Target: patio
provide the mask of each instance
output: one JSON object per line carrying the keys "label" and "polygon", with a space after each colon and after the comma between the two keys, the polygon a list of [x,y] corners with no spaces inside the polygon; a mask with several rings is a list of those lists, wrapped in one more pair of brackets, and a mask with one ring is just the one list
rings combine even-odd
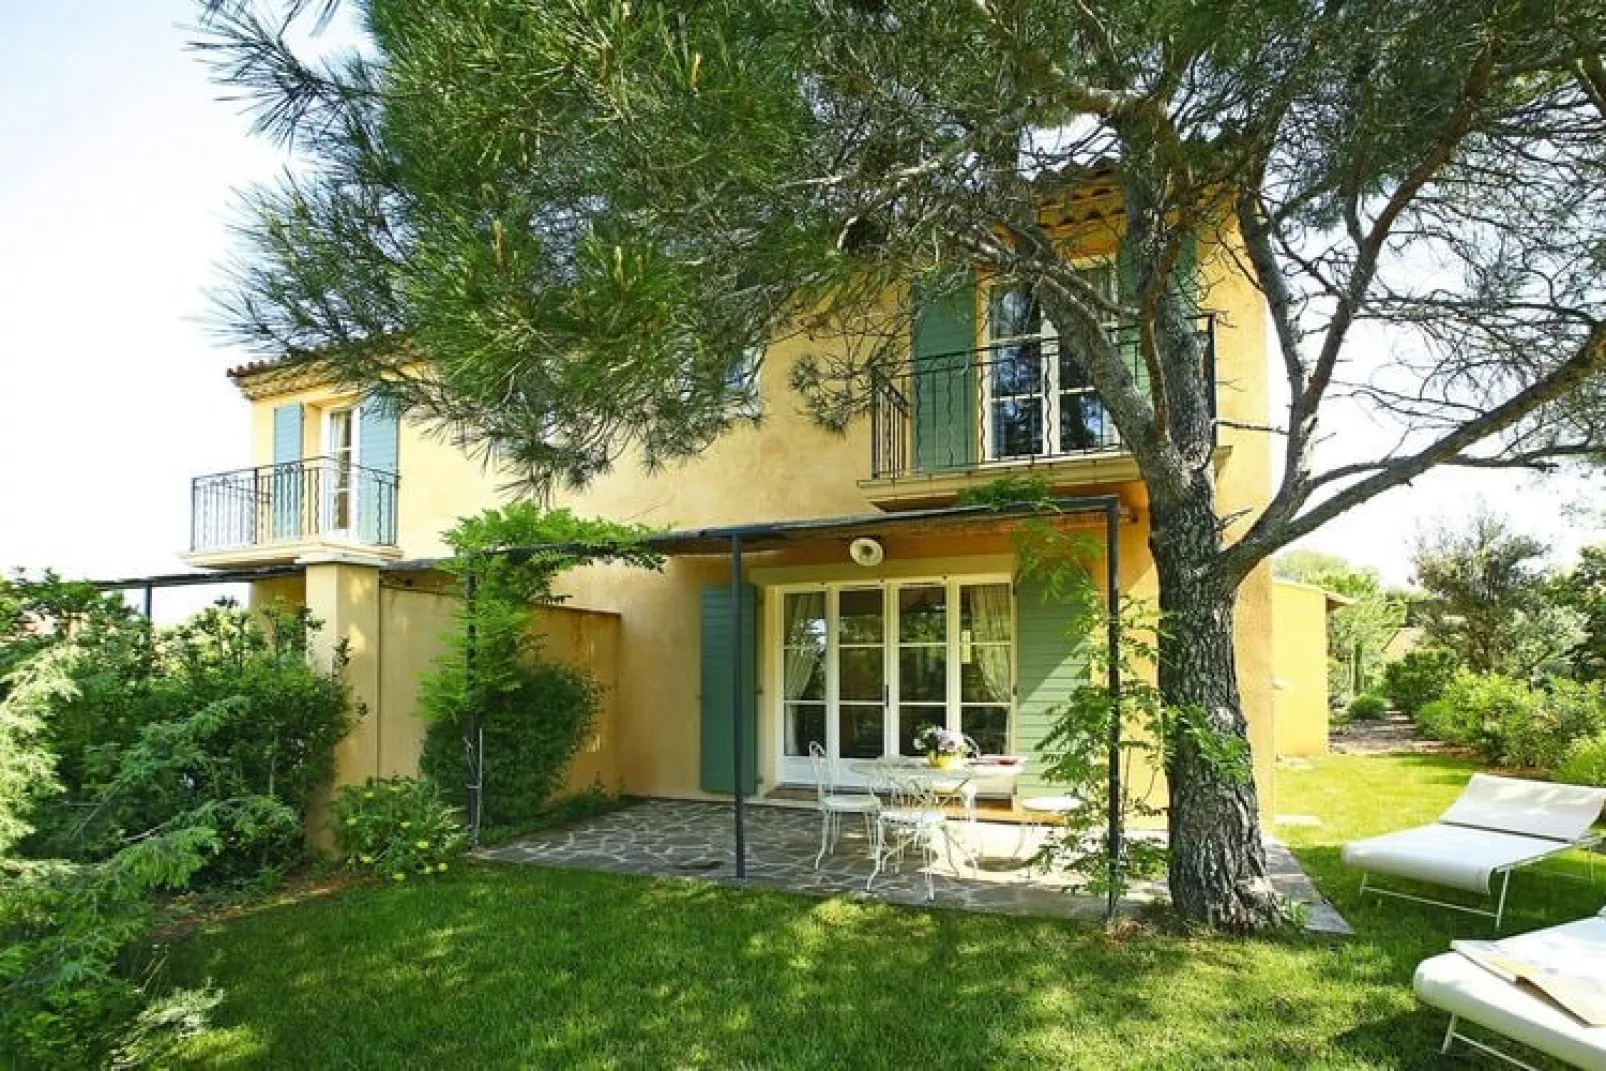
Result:
{"label": "patio", "polygon": [[[511,863],[659,876],[696,877],[728,882],[735,881],[731,807],[722,804],[651,799],[609,813],[482,850],[480,857]],[[1077,893],[1063,874],[1047,874],[1025,864],[1040,843],[1037,837],[1022,839],[1019,827],[1012,824],[979,822],[973,837],[982,859],[974,872],[956,856],[952,865],[943,852],[933,870],[936,906],[991,913],[1090,919],[1103,917],[1103,898]],[[772,805],[750,806],[747,813],[747,881],[812,895],[864,897],[871,865],[863,832],[850,819],[835,852],[813,867],[820,840],[820,819],[813,807]],[[1307,930],[1348,934],[1349,926],[1316,891],[1285,846],[1268,836],[1266,846],[1273,883],[1284,895],[1305,905]],[[911,856],[900,871],[882,872],[868,898],[906,904],[926,904],[925,875]],[[1163,882],[1137,882],[1121,905],[1128,912],[1166,898]]]}

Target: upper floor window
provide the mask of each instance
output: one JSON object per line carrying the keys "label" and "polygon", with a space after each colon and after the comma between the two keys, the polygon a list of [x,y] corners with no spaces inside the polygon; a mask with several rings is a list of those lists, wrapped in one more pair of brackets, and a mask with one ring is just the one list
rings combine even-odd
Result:
{"label": "upper floor window", "polygon": [[[1107,448],[1117,445],[1113,426],[1081,363],[1063,346],[1030,286],[998,281],[989,287],[987,304],[986,351],[981,362],[984,460],[1030,459]],[[1113,301],[1116,291],[1114,266],[1102,261],[1079,270],[1083,279]]]}

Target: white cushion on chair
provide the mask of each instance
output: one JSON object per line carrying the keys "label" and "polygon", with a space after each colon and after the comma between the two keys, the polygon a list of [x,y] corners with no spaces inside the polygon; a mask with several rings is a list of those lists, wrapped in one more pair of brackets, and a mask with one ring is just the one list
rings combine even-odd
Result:
{"label": "white cushion on chair", "polygon": [[1020,808],[1025,811],[1035,813],[1066,814],[1081,809],[1084,803],[1078,798],[1067,795],[1058,795],[1024,799],[1019,801]]}
{"label": "white cushion on chair", "polygon": [[842,812],[861,813],[876,811],[879,807],[879,800],[875,796],[867,794],[859,795],[833,795],[824,796],[822,804],[825,809]]}
{"label": "white cushion on chair", "polygon": [[1556,840],[1575,841],[1587,835],[1606,807],[1606,788],[1544,782],[1474,773],[1460,796],[1438,820],[1442,823]]}
{"label": "white cushion on chair", "polygon": [[1342,850],[1342,861],[1349,867],[1446,886],[1487,895],[1491,890],[1491,878],[1498,872],[1548,857],[1568,848],[1567,842],[1509,833],[1437,823],[1346,844]]}
{"label": "white cushion on chair", "polygon": [[880,820],[888,823],[913,827],[930,827],[943,825],[947,818],[942,812],[915,808],[884,808],[879,811]]}

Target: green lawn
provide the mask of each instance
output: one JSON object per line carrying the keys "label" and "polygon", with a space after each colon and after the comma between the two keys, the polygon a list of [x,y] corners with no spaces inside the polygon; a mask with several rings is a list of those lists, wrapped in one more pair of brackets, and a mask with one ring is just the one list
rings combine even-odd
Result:
{"label": "green lawn", "polygon": [[[1361,935],[1348,941],[1297,937],[1244,941],[1137,934],[1117,940],[1086,926],[733,890],[695,882],[470,865],[438,882],[353,890],[324,900],[263,912],[201,933],[174,950],[173,973],[186,983],[212,980],[227,991],[213,1031],[188,1045],[189,1067],[971,1067],[1465,1067],[1436,1055],[1443,1018],[1416,1007],[1408,985],[1415,963],[1457,934],[1487,932],[1476,920],[1409,904],[1357,905],[1355,879],[1337,864],[1342,840],[1433,817],[1456,792],[1470,767],[1440,758],[1338,756],[1283,775],[1280,810],[1321,816],[1323,825],[1281,831]],[[1599,907],[1606,889],[1526,875],[1513,882],[1517,928],[1575,917]]]}

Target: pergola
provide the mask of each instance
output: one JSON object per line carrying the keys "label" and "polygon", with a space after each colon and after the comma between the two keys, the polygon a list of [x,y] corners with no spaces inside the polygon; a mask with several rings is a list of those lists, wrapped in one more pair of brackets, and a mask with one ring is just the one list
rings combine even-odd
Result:
{"label": "pergola", "polygon": [[[666,555],[728,555],[733,615],[731,699],[733,715],[733,805],[735,877],[746,879],[745,727],[740,713],[745,684],[740,648],[742,628],[742,571],[744,554],[788,549],[826,539],[847,539],[892,531],[905,532],[995,530],[998,522],[1037,516],[1102,518],[1104,533],[1107,636],[1112,653],[1119,644],[1118,544],[1122,505],[1117,495],[1099,495],[1002,506],[964,506],[670,531],[643,538],[640,545]],[[1117,904],[1117,872],[1122,845],[1121,808],[1121,717],[1111,717],[1107,743],[1108,806],[1106,835],[1110,872],[1107,912],[1113,917]],[[471,709],[464,721],[465,768],[471,836],[477,844],[483,769],[482,745],[478,713]],[[607,557],[618,548],[580,544],[498,547],[478,553],[518,560],[542,555],[561,554],[580,557]],[[1121,689],[1119,658],[1108,658],[1107,686],[1119,712]],[[473,617],[470,611],[466,671],[472,693],[474,648]],[[475,595],[475,575],[471,564],[465,575],[464,597],[471,612]],[[396,563],[391,568],[426,567],[433,562]]]}

